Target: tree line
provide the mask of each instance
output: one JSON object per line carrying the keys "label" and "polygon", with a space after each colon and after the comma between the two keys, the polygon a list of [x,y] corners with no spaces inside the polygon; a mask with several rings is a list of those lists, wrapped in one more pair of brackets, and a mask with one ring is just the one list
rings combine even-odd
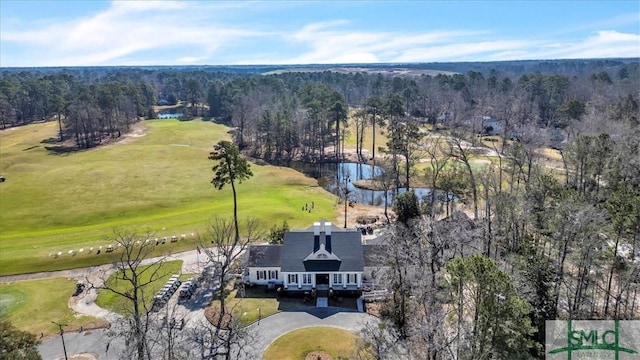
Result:
{"label": "tree line", "polygon": [[[458,196],[468,207],[469,216],[456,212],[449,200],[420,202],[410,190],[397,198],[393,205],[398,221],[390,225],[378,281],[394,292],[382,311],[385,327],[367,329],[362,343],[380,359],[402,355],[420,359],[475,358],[488,354],[493,358],[542,358],[545,319],[637,319],[640,275],[635,260],[640,232],[640,144],[638,64],[633,62],[577,75],[529,73],[515,75],[494,70],[446,75],[396,76],[382,74],[319,72],[254,75],[216,72],[130,69],[93,75],[90,69],[75,73],[3,72],[0,79],[0,119],[3,128],[45,120],[59,121],[61,139],[71,138],[81,148],[95,146],[107,137],[118,137],[140,118],[154,118],[153,107],[160,99],[170,103],[184,102],[185,111],[233,126],[235,144],[223,143],[210,155],[212,160],[239,156],[238,151],[276,163],[342,161],[348,123],[355,134],[358,159],[387,169],[379,181],[387,192],[404,186],[408,191],[415,180]],[[140,308],[132,316],[124,336],[133,338],[129,356],[149,358],[153,342],[172,357],[171,326],[149,324],[150,309]],[[243,334],[206,325],[191,337],[203,358],[237,349]],[[495,161],[479,169],[472,163],[481,145],[477,135],[486,132],[483,116],[490,115],[502,121],[498,141],[491,144]],[[245,245],[255,234],[240,239],[236,216],[233,222],[215,222],[206,238]],[[124,249],[131,248],[134,264],[150,250],[135,245],[136,235],[122,233],[119,237]],[[552,170],[540,152],[551,147],[557,149],[562,166]],[[147,331],[166,328],[170,332],[153,334],[158,340],[149,341]],[[418,173],[414,165],[420,160],[427,162],[426,172]],[[375,135],[384,130],[386,143],[376,143]],[[371,136],[372,149],[363,149],[364,139]],[[227,183],[222,172],[217,187]],[[230,267],[225,263],[221,283]],[[224,305],[218,320],[226,318]]]}
{"label": "tree line", "polygon": [[[183,101],[190,115],[209,117],[238,128],[236,142],[242,150],[249,149],[253,155],[284,163],[296,155],[311,161],[323,160],[326,144],[334,145],[337,151],[344,134],[345,113],[371,105],[380,108],[377,98],[389,104],[385,112],[375,113],[371,117],[385,116],[392,130],[397,128],[397,123],[446,123],[466,122],[477,131],[482,131],[481,117],[488,114],[507,122],[504,131],[507,135],[518,135],[522,126],[536,126],[548,128],[566,128],[570,122],[585,116],[599,116],[614,107],[631,121],[637,121],[637,91],[634,85],[639,78],[638,62],[597,62],[589,66],[577,67],[586,70],[570,77],[562,74],[522,73],[514,75],[509,64],[503,64],[504,71],[494,69],[451,74],[407,76],[359,71],[344,73],[330,71],[296,72],[262,75],[192,69],[96,68],[61,69],[57,72],[40,70],[4,71],[0,74],[0,123],[3,128],[45,120],[59,120],[62,134],[70,133],[80,147],[95,146],[103,136],[118,136],[132,122],[155,117],[152,106],[160,103],[170,105]],[[368,120],[361,124],[375,126],[376,121]],[[359,128],[358,135],[363,135],[363,128]]]}

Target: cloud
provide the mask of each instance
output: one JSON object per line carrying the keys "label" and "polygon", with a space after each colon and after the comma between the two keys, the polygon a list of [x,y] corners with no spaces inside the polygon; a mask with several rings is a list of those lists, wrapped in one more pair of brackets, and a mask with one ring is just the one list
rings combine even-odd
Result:
{"label": "cloud", "polygon": [[515,39],[483,30],[434,31],[415,33],[398,32],[354,31],[344,27],[351,22],[344,20],[309,24],[285,37],[288,41],[296,43],[303,53],[288,58],[270,59],[272,63],[293,64],[320,63],[415,62],[456,61],[489,61],[537,59],[628,57],[640,57],[640,35],[609,30],[598,31],[593,35],[571,40],[543,39],[529,38]]}
{"label": "cloud", "polygon": [[261,2],[119,1],[108,4],[108,8],[88,16],[60,20],[49,19],[27,22],[22,19],[4,18],[1,32],[0,65],[6,66],[154,65],[205,64],[284,64],[473,61],[615,57],[640,57],[640,34],[616,29],[616,25],[638,24],[637,17],[623,15],[588,25],[588,33],[571,30],[572,38],[539,34],[518,38],[488,30],[467,25],[455,29],[453,22],[450,29],[398,30],[382,31],[363,20],[357,21],[346,18],[325,18],[320,21],[289,21],[285,14],[296,14],[300,9],[282,12],[282,7],[299,6],[292,2],[267,3]]}
{"label": "cloud", "polygon": [[[3,63],[31,61],[33,64],[20,64],[20,66],[38,65],[57,66],[106,65],[121,64],[125,60],[146,52],[164,50],[170,53],[178,47],[189,52],[177,57],[190,62],[195,58],[206,59],[223,46],[231,44],[243,38],[255,38],[265,35],[260,31],[228,25],[222,20],[224,7],[213,11],[215,4],[206,4],[208,12],[203,13],[202,8],[195,3],[166,1],[125,1],[112,3],[108,9],[89,17],[74,19],[64,22],[49,23],[39,28],[23,30],[12,28],[3,30],[0,39],[4,44],[18,46],[24,53],[18,58],[11,59],[3,52]],[[163,58],[174,58],[177,56],[164,56]]]}
{"label": "cloud", "polygon": [[625,33],[612,30],[602,30],[583,39],[571,41],[566,41],[562,43],[549,42],[540,44],[536,47],[526,48],[524,58],[533,59],[564,59],[587,58],[621,58],[640,57],[640,34]]}
{"label": "cloud", "polygon": [[458,42],[445,45],[435,46],[431,46],[405,50],[401,55],[396,58],[394,62],[418,62],[441,61],[445,59],[472,60],[481,57],[485,58],[497,52],[511,51],[528,46],[529,42],[523,41],[499,41]]}
{"label": "cloud", "polygon": [[[284,35],[285,40],[302,49],[303,53],[296,56],[271,60],[276,63],[290,64],[325,63],[359,63],[408,61],[397,55],[428,44],[443,44],[463,38],[487,33],[483,31],[435,31],[419,33],[368,31],[355,31],[344,27],[352,23],[347,20],[332,21],[308,24],[290,34]],[[418,57],[416,61],[425,61]]]}

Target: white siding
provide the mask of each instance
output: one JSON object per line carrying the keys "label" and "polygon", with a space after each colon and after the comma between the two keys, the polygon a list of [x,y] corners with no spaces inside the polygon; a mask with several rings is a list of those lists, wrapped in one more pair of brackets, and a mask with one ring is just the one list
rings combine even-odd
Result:
{"label": "white siding", "polygon": [[249,279],[250,283],[258,285],[267,285],[269,281],[283,282],[282,281],[283,278],[279,267],[249,267]]}

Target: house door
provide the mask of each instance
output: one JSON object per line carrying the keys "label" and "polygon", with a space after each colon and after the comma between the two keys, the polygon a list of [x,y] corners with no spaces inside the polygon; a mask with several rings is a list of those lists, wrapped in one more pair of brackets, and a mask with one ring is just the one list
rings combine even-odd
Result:
{"label": "house door", "polygon": [[316,274],[316,285],[320,285],[324,284],[329,285],[329,274]]}

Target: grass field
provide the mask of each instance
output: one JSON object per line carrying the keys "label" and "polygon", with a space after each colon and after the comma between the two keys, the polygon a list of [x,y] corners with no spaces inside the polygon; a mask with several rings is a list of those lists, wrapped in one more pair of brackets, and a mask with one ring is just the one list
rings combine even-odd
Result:
{"label": "grass field", "polygon": [[[356,130],[355,123],[350,114],[347,130],[348,134],[345,138],[345,148],[356,150]],[[369,154],[370,157],[372,153],[373,140],[372,127],[369,121],[368,126],[364,129],[363,151],[363,155]],[[384,127],[376,126],[376,154],[380,154],[378,148],[382,147],[386,148],[386,144],[387,140]]]}
{"label": "grass field", "polygon": [[[86,254],[87,248],[106,245],[115,228],[126,227],[140,232],[149,230],[159,237],[202,231],[206,222],[216,215],[226,217],[232,214],[232,197],[230,189],[216,190],[210,183],[213,163],[207,157],[214,143],[227,138],[226,127],[202,120],[180,121],[172,119],[144,121],[135,136],[116,143],[84,151],[59,154],[49,152],[42,141],[56,136],[56,123],[52,122],[9,129],[0,132],[0,173],[8,180],[0,185],[0,275],[16,274],[93,265],[113,261],[115,256]],[[255,176],[237,187],[240,218],[256,217],[268,228],[285,220],[293,227],[305,227],[321,218],[334,219],[337,215],[334,197],[317,185],[317,181],[288,168],[251,164]],[[177,251],[195,247],[195,241],[186,241],[159,248],[158,252]],[[313,213],[300,211],[302,204],[313,201],[316,205]],[[64,254],[55,259],[49,255],[58,252]],[[67,256],[68,250],[75,250],[76,256]],[[86,251],[82,254],[76,253],[81,247]]]}
{"label": "grass field", "polygon": [[290,332],[278,338],[268,347],[263,356],[263,360],[297,360],[304,359],[307,354],[314,351],[323,351],[331,355],[333,359],[350,359],[355,358],[357,342],[357,336],[350,332],[341,329],[330,327],[309,327]]}
{"label": "grass field", "polygon": [[68,306],[69,299],[75,288],[76,281],[63,278],[50,278],[52,279],[24,281],[8,284],[0,284],[0,317],[9,321],[19,329],[36,334],[50,335],[59,332],[58,328],[52,321],[68,325],[64,327],[65,331],[73,331],[79,329],[82,325],[85,329],[107,325],[104,320],[87,316],[77,316]]}
{"label": "grass field", "polygon": [[[159,291],[169,278],[172,275],[181,273],[182,263],[181,259],[176,261],[171,261],[145,266],[141,266],[138,273],[141,274],[140,282],[144,283],[149,281],[155,272],[155,280],[148,286],[144,288],[144,302],[147,308],[151,308],[154,296]],[[109,310],[125,315],[131,313],[131,302],[127,299],[115,293],[108,290],[101,290],[98,294],[96,301],[96,305]],[[117,272],[112,274],[106,282],[106,286],[112,287],[121,292],[126,292],[132,289],[130,282],[122,279],[122,272]]]}
{"label": "grass field", "polygon": [[[242,298],[238,297],[238,290],[236,289],[230,291],[226,297],[226,308],[232,310],[234,318],[238,319],[243,326],[250,324],[256,321],[261,317],[263,318],[276,313],[279,311],[279,303],[274,294],[261,294],[258,296],[248,297]],[[214,300],[211,305],[215,309],[220,309],[220,300]],[[252,289],[247,291],[258,291]]]}

